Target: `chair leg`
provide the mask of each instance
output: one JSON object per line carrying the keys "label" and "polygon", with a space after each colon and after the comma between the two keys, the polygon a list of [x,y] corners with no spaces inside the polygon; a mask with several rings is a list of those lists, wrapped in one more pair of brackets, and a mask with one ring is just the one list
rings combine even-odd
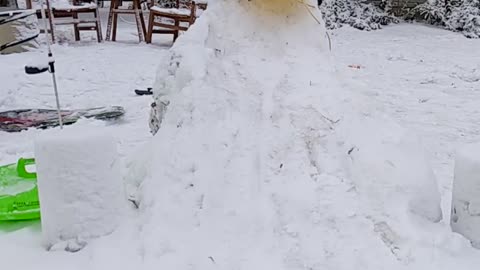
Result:
{"label": "chair leg", "polygon": [[152,42],[153,26],[154,21],[155,17],[156,16],[152,13],[154,12],[150,12],[149,16],[148,29],[146,37],[146,43],[150,43]]}
{"label": "chair leg", "polygon": [[97,40],[99,43],[103,41],[103,39],[101,27],[101,23],[99,13],[98,7],[96,10],[95,8],[94,17],[96,18],[95,29],[97,33]]}
{"label": "chair leg", "polygon": [[[78,27],[78,23],[74,23],[74,31],[75,39],[76,41],[80,41],[80,32]],[[72,15],[73,19],[76,20],[78,19],[78,13],[74,12]]]}
{"label": "chair leg", "polygon": [[[180,30],[175,30],[173,36],[174,34],[173,38],[173,42],[175,42],[179,35],[179,31]],[[178,28],[180,24],[180,22],[178,20],[175,20],[175,27],[178,29]]]}
{"label": "chair leg", "polygon": [[141,25],[143,33],[143,34],[145,37],[146,40],[146,34],[147,36],[146,30],[145,21],[144,19],[142,7],[140,1],[138,1],[138,7],[140,11],[140,17]]}
{"label": "chair leg", "polygon": [[97,36],[97,40],[100,44],[101,43],[103,38],[102,39],[102,34],[100,26],[98,22],[96,22],[95,25]]}
{"label": "chair leg", "polygon": [[113,28],[112,37],[112,41],[116,41],[117,24],[118,15],[119,14],[115,13],[113,15]]}
{"label": "chair leg", "polygon": [[106,38],[106,41],[110,41],[110,38],[112,30],[113,19],[114,15],[113,10],[116,6],[116,1],[114,0],[112,0],[110,4],[110,10],[107,22]]}
{"label": "chair leg", "polygon": [[174,42],[178,39],[179,35],[179,31],[177,30],[176,29],[173,35],[173,42]]}
{"label": "chair leg", "polygon": [[139,41],[140,42],[144,41],[144,37],[140,15],[141,10],[139,10],[139,0],[133,0],[134,15],[135,17],[136,22]]}

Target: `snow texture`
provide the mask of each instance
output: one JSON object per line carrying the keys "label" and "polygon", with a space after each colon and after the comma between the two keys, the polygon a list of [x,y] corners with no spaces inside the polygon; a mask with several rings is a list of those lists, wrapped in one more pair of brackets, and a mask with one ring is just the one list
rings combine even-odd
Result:
{"label": "snow texture", "polygon": [[385,212],[395,216],[400,216],[407,211],[420,215],[434,222],[442,220],[442,212],[440,206],[440,197],[435,176],[431,167],[427,160],[421,143],[415,134],[408,130],[390,122],[379,123],[378,121],[364,121],[357,123],[352,123],[346,132],[349,136],[348,142],[352,145],[349,151],[351,162],[351,173],[354,181],[361,194],[367,194],[366,199],[373,202],[373,208],[380,207],[380,212]]}
{"label": "snow texture", "polygon": [[476,143],[465,146],[457,151],[455,163],[455,179],[453,185],[452,208],[451,224],[453,231],[463,234],[467,239],[471,240],[473,245],[480,249],[480,183],[479,179],[480,173],[480,144]]}
{"label": "snow texture", "polygon": [[44,133],[35,141],[35,153],[42,221],[42,232],[47,249],[64,249],[70,251],[77,251],[85,245],[89,239],[109,234],[117,227],[120,216],[121,203],[123,188],[115,164],[117,155],[115,139],[101,132],[79,132],[72,127],[61,131],[55,130]]}

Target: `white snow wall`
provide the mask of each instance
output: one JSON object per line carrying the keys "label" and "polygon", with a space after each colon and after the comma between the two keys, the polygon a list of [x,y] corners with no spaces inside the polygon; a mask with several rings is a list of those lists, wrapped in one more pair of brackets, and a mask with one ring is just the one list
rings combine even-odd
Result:
{"label": "white snow wall", "polygon": [[[388,212],[377,196],[363,206],[361,197],[370,198],[367,188],[356,191],[357,183],[364,181],[362,187],[368,186],[370,179],[355,171],[350,176],[348,149],[356,140],[348,133],[350,125],[364,120],[355,105],[355,95],[339,87],[324,28],[312,15],[321,21],[321,17],[312,0],[310,8],[297,0],[261,1],[220,1],[211,1],[207,10],[186,34],[180,37],[159,67],[154,92],[157,108],[154,115],[162,116],[161,126],[150,145],[146,163],[133,163],[127,180],[139,184],[138,198],[143,217],[140,227],[143,237],[140,251],[147,268],[204,269],[337,269],[396,269],[398,262],[392,255],[390,249],[372,229],[372,219],[366,215],[380,215]],[[402,210],[407,213],[409,196],[402,194],[399,199],[406,205]],[[369,203],[379,207],[378,213],[370,210]],[[438,210],[438,204],[432,203],[432,212]]]}
{"label": "white snow wall", "polygon": [[122,205],[123,188],[115,166],[117,157],[116,143],[113,137],[98,131],[81,132],[77,129],[68,127],[62,130],[51,130],[38,137],[35,142],[35,153],[41,214],[43,241],[47,249],[64,249],[68,251],[77,251],[85,246],[90,239],[106,235],[114,231],[119,222]]}
{"label": "white snow wall", "polygon": [[455,162],[455,174],[453,186],[451,222],[451,226],[454,232],[458,232],[470,240],[474,247],[480,248],[480,162],[480,157],[479,153],[480,147],[480,143],[465,146],[457,151]]}

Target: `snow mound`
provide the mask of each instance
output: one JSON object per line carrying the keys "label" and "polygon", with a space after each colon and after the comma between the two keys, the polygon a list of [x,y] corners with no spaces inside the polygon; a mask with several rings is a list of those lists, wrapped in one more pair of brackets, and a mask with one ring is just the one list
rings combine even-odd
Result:
{"label": "snow mound", "polygon": [[442,212],[440,206],[441,199],[436,180],[431,166],[426,159],[420,140],[411,132],[391,122],[386,122],[372,119],[358,123],[353,123],[346,133],[350,135],[347,140],[351,146],[349,151],[352,179],[362,195],[366,195],[366,199],[371,202],[374,209],[385,212],[392,216],[398,216],[410,212],[426,218],[434,222],[442,220]]}
{"label": "snow mound", "polygon": [[455,163],[455,178],[453,186],[452,211],[451,225],[453,230],[463,235],[468,239],[472,241],[473,245],[480,249],[480,231],[479,227],[480,221],[480,200],[479,196],[480,192],[480,185],[478,179],[480,172],[480,157],[479,153],[480,147],[480,143],[465,146],[457,151]]}
{"label": "snow mound", "polygon": [[[357,138],[355,131],[361,133],[365,119],[357,105],[354,93],[341,88],[329,51],[329,46],[321,16],[314,1],[278,0],[253,1],[211,1],[207,10],[185,35],[180,37],[160,66],[154,88],[155,105],[152,111],[155,135],[140,163],[148,160],[147,164],[130,164],[129,185],[139,188],[135,198],[141,210],[141,255],[147,267],[185,269],[328,269],[400,269],[403,264],[395,252],[395,234],[388,222],[396,220],[387,215],[391,208],[381,202],[393,195],[395,202],[406,205],[402,210],[411,211],[438,222],[438,189],[425,161],[409,172],[408,155],[422,154],[414,142],[397,138],[387,145],[375,145],[376,138],[381,141],[389,134],[381,133],[375,138]],[[382,161],[391,158],[399,166],[398,170],[388,168],[391,164],[376,161],[371,145],[380,150],[377,154]],[[385,193],[376,194],[369,188],[387,187]],[[359,151],[353,154],[349,149],[355,143]],[[366,168],[370,166],[378,166],[370,173]],[[374,197],[365,204],[363,198]],[[395,177],[384,177],[392,171]],[[383,149],[391,150],[391,157]],[[397,218],[410,218],[406,215]]]}

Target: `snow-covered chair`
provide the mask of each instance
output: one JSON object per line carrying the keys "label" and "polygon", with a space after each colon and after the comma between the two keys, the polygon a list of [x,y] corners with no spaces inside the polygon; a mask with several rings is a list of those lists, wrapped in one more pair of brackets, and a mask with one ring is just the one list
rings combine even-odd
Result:
{"label": "snow-covered chair", "polygon": [[[102,41],[102,35],[100,19],[97,3],[89,0],[85,1],[81,0],[73,0],[70,2],[67,0],[45,0],[46,15],[50,23],[50,29],[54,30],[54,26],[59,25],[74,25],[74,30],[75,40],[80,41],[80,31],[96,31],[98,43]],[[40,12],[41,7],[38,2],[32,2],[32,0],[27,0],[27,9],[35,9],[39,18],[41,17]],[[88,14],[93,15],[89,18],[79,18],[79,14]],[[51,31],[52,41],[55,42],[55,35],[54,31]]]}
{"label": "snow-covered chair", "polygon": [[199,0],[195,1],[198,8],[198,9],[202,10],[206,10],[208,5],[208,0]]}
{"label": "snow-covered chair", "polygon": [[173,42],[177,39],[180,31],[187,31],[190,26],[195,22],[196,16],[196,9],[197,7],[195,1],[187,1],[186,3],[182,3],[178,0],[176,0],[176,8],[164,8],[156,6],[150,7],[149,21],[146,42],[151,43],[153,34],[173,34]]}
{"label": "snow-covered chair", "polygon": [[132,0],[132,4],[131,8],[121,8],[122,4],[122,0],[111,0],[110,6],[110,10],[107,25],[106,41],[110,41],[108,40],[116,41],[117,24],[118,14],[125,14],[134,15],[138,33],[139,42],[142,42],[147,33],[146,32],[146,28],[144,19],[143,12],[141,5],[146,1],[144,0]]}

